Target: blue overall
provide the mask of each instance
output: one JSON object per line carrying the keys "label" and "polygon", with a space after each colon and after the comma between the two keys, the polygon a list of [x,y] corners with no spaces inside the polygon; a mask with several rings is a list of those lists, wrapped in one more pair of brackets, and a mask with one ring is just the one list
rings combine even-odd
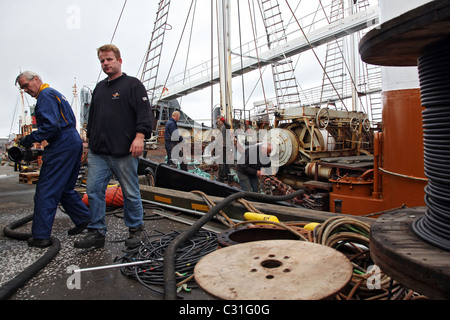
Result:
{"label": "blue overall", "polygon": [[58,204],[60,203],[75,225],[90,222],[90,211],[82,201],[80,196],[74,189],[80,169],[83,147],[81,138],[75,127],[76,119],[68,102],[60,93],[44,84],[37,98],[35,113],[38,130],[32,132],[28,137],[34,142],[41,142],[45,140],[49,143],[44,150],[42,158],[42,164],[34,198],[34,213],[32,227],[32,236],[36,239],[46,239],[50,238],[52,228]]}

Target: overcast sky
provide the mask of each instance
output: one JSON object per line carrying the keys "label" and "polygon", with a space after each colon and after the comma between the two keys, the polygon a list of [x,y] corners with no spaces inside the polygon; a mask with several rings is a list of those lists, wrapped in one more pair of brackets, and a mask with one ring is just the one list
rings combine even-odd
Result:
{"label": "overcast sky", "polygon": [[[0,80],[0,137],[6,137],[10,132],[19,133],[18,125],[22,107],[19,91],[14,82],[20,71],[31,70],[40,74],[44,81],[66,96],[69,102],[73,102],[73,87],[76,82],[79,92],[84,85],[93,89],[100,75],[100,79],[106,77],[101,71],[96,54],[96,48],[110,42],[124,4],[125,0],[44,0],[40,1],[26,0],[9,1],[0,0],[0,41],[1,45],[0,58],[2,69]],[[113,41],[121,49],[123,61],[122,70],[129,75],[140,77],[140,67],[151,36],[157,8],[158,0],[128,0]],[[196,19],[193,37],[200,39],[191,47],[190,58],[194,65],[210,59],[209,39],[210,35],[209,1],[199,0],[196,10],[197,16],[201,13],[205,15],[203,19]],[[166,38],[178,39],[187,14],[191,0],[172,0],[168,23],[174,28],[166,34]],[[198,93],[190,98],[191,103],[182,104],[182,108],[188,115],[197,120],[207,119],[210,114],[210,98],[205,99],[205,93]],[[169,69],[177,41],[163,57],[162,68]],[[252,38],[251,26],[242,26],[243,33],[247,35],[245,42]],[[24,93],[25,106],[34,105],[34,99]],[[319,64],[305,64],[305,68],[319,69]],[[180,64],[184,64],[186,54],[180,51]],[[242,1],[241,11],[248,10],[247,1]],[[233,93],[238,97],[243,95],[237,90]],[[260,75],[256,74],[252,80],[253,84]],[[186,50],[187,46],[186,41],[181,47]],[[253,85],[248,85],[246,90],[251,90]],[[207,102],[199,102],[202,97]],[[190,36],[186,30],[186,39]],[[270,68],[266,73],[270,76]]]}
{"label": "overcast sky", "polygon": [[[124,2],[123,0],[98,0],[94,1],[82,0],[46,0],[40,1],[24,0],[12,1],[0,0],[0,34],[2,70],[0,80],[0,138],[8,135],[13,124],[13,133],[18,133],[18,118],[12,123],[16,107],[21,108],[19,91],[14,82],[20,71],[31,70],[40,74],[43,80],[62,93],[72,102],[73,98],[72,88],[76,82],[79,91],[84,84],[93,88],[101,70],[96,55],[96,48],[110,42]],[[115,37],[114,43],[121,49],[124,61],[122,69],[135,77],[151,36],[157,1],[139,0],[129,0],[127,4]],[[25,105],[34,104],[34,99],[25,94]]]}

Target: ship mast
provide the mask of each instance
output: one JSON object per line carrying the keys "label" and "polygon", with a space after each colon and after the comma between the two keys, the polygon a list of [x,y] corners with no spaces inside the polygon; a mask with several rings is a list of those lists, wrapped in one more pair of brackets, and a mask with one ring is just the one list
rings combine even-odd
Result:
{"label": "ship mast", "polygon": [[230,36],[230,0],[223,0],[218,2],[218,34],[219,56],[220,86],[220,97],[221,113],[231,124],[232,108],[232,88],[231,81],[232,77],[231,72],[231,59]]}
{"label": "ship mast", "polygon": [[72,86],[73,92],[73,99],[72,108],[74,112],[76,121],[76,129],[79,133],[80,131],[80,119],[78,109],[78,95],[76,82],[76,78],[75,77],[73,88]]}

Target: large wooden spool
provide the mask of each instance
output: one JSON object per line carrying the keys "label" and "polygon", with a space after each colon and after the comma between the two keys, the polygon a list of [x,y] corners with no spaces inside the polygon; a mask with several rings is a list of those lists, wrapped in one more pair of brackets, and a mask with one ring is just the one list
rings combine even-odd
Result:
{"label": "large wooden spool", "polygon": [[[393,211],[380,217],[372,224],[370,248],[372,259],[385,273],[404,285],[434,299],[450,299],[450,252],[440,249],[417,236],[412,227],[413,223],[424,216],[427,208],[406,209],[393,210]],[[429,46],[450,37],[450,0],[440,0],[427,3],[381,24],[379,28],[373,29],[362,38],[359,47],[362,60],[368,63],[385,66],[416,66],[418,59]]]}
{"label": "large wooden spool", "polygon": [[426,296],[433,299],[450,299],[450,253],[444,250],[438,248],[420,239],[414,232],[412,228],[412,223],[417,219],[424,215],[425,211],[424,206],[419,208],[408,208],[396,210],[385,214],[376,220],[371,226],[370,241],[370,248],[371,256],[375,264],[381,268],[384,272],[400,283],[409,288],[413,289]]}
{"label": "large wooden spool", "polygon": [[350,281],[353,270],[350,261],[340,252],[329,247],[304,241],[292,240],[266,240],[239,244],[220,249],[202,258],[197,264],[194,271],[195,279],[201,288],[210,294],[218,298],[228,300],[318,300],[327,298],[337,293]]}

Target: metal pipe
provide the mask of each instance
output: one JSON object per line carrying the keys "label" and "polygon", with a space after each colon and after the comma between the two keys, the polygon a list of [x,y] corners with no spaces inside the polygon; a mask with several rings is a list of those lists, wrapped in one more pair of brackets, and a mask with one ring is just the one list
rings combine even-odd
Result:
{"label": "metal pipe", "polygon": [[380,147],[382,134],[379,132],[374,132],[374,162],[373,183],[373,189],[372,196],[375,200],[380,198],[379,177],[379,172],[380,152]]}
{"label": "metal pipe", "polygon": [[108,265],[95,267],[80,269],[74,269],[73,272],[76,273],[84,272],[89,271],[93,271],[106,269],[113,268],[129,266],[142,264],[149,263],[159,260],[160,261],[164,260],[162,258],[160,259],[155,259],[151,260],[139,261],[127,263],[116,264],[112,265]]}

